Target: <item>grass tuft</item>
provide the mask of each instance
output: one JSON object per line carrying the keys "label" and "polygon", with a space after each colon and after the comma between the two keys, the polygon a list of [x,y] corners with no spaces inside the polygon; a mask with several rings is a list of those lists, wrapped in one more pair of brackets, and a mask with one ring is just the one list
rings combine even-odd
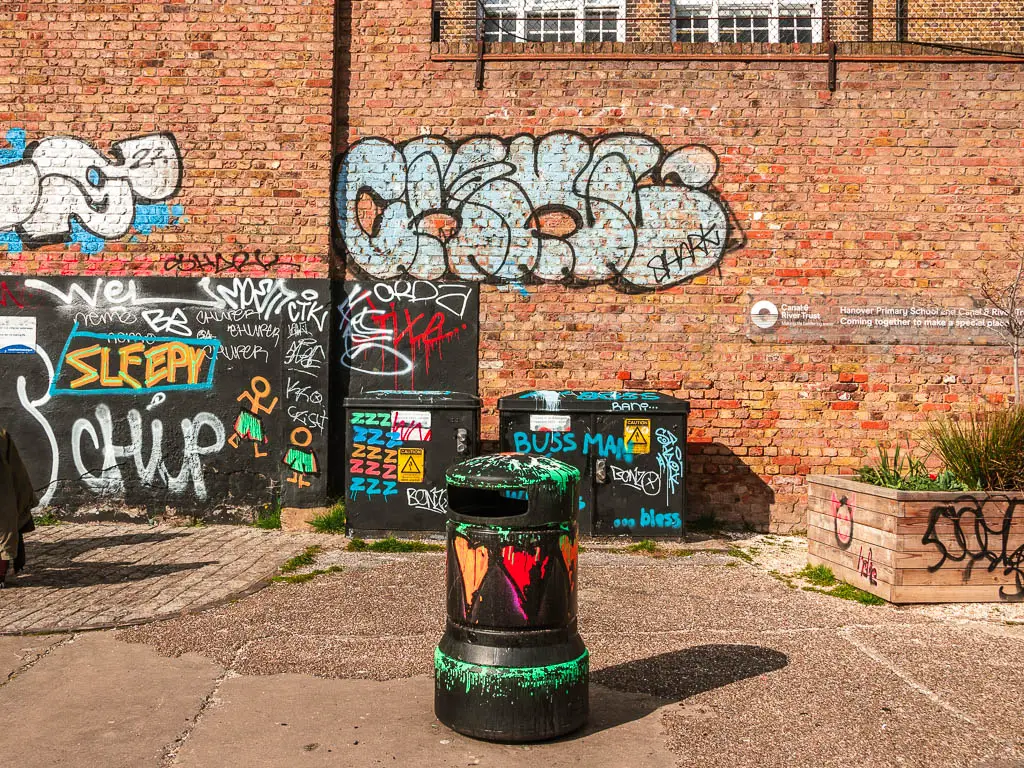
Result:
{"label": "grass tuft", "polygon": [[336,502],[328,512],[313,518],[309,523],[315,531],[320,533],[339,534],[346,534],[347,518],[345,508],[343,502]]}
{"label": "grass tuft", "polygon": [[444,546],[440,544],[418,541],[403,541],[393,537],[389,537],[370,543],[356,537],[350,541],[346,549],[353,552],[400,553],[415,553],[444,551]]}
{"label": "grass tuft", "polygon": [[841,583],[826,593],[835,597],[858,602],[867,605],[883,605],[887,602],[882,598],[848,584]]}
{"label": "grass tuft", "polygon": [[304,573],[287,575],[278,575],[271,580],[276,583],[285,583],[296,584],[309,582],[318,576],[327,574],[338,573],[343,570],[342,566],[334,565],[324,569],[319,569]]}
{"label": "grass tuft", "polygon": [[[815,592],[828,595],[842,599],[858,602],[862,604],[875,606],[887,604],[884,599],[846,583],[838,581],[829,567],[824,565],[812,566],[808,564],[795,575],[815,586],[801,586],[802,591]],[[822,587],[831,587],[826,590]]]}
{"label": "grass tuft", "polygon": [[312,565],[315,561],[316,556],[322,552],[323,548],[317,545],[313,545],[308,547],[301,553],[293,557],[284,563],[279,570],[283,573],[292,573],[300,568]]}
{"label": "grass tuft", "polygon": [[625,548],[627,552],[636,553],[641,553],[654,554],[658,552],[659,548],[656,542],[646,539],[628,546]]}
{"label": "grass tuft", "polygon": [[975,411],[957,418],[936,422],[930,425],[928,437],[929,446],[942,460],[948,472],[960,485],[969,490],[1024,490],[1024,406],[994,411]]}
{"label": "grass tuft", "polygon": [[838,582],[829,566],[821,565],[813,566],[807,563],[801,571],[797,572],[796,576],[805,580],[818,587],[826,587],[836,585]]}
{"label": "grass tuft", "polygon": [[738,547],[731,547],[724,553],[729,556],[740,559],[749,563],[753,563],[754,559],[750,553]]}
{"label": "grass tuft", "polygon": [[50,510],[48,510],[38,516],[34,516],[34,523],[38,526],[53,526],[60,525],[62,521]]}
{"label": "grass tuft", "polygon": [[276,499],[274,503],[265,505],[257,511],[253,526],[257,528],[268,530],[276,530],[281,529],[281,504]]}

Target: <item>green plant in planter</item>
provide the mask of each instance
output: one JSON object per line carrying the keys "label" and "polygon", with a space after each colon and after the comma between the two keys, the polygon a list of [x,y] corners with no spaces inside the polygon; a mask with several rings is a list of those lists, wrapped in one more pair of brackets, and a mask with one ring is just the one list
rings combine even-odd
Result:
{"label": "green plant in planter", "polygon": [[1015,407],[1003,410],[975,411],[962,416],[933,423],[929,428],[928,441],[931,448],[943,461],[949,473],[964,490],[1024,490],[1024,407]]}
{"label": "green plant in planter", "polygon": [[930,472],[926,465],[927,458],[919,459],[912,456],[908,438],[906,451],[903,451],[898,443],[894,445],[891,455],[888,448],[880,442],[876,444],[878,458],[875,465],[860,468],[856,474],[859,481],[874,485],[899,490],[942,491],[965,490],[965,486],[948,470],[938,473]]}

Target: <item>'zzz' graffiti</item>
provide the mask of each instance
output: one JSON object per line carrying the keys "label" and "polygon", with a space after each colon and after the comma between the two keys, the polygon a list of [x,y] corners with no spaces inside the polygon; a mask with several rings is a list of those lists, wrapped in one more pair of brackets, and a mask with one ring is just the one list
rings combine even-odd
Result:
{"label": "'zzz' graffiti", "polygon": [[180,206],[165,203],[179,192],[182,176],[182,162],[174,136],[169,133],[158,133],[121,140],[111,145],[113,161],[80,139],[65,136],[49,137],[27,145],[25,130],[14,128],[6,133],[7,148],[0,150],[0,241],[10,253],[53,243],[79,243],[83,253],[99,253],[108,241],[122,238],[133,231],[145,235],[178,222],[185,211]]}
{"label": "'zzz' graffiti", "polygon": [[578,285],[608,282],[625,291],[653,290],[674,286],[714,267],[731,246],[729,213],[711,184],[718,170],[718,157],[707,147],[692,144],[668,152],[653,138],[633,133],[590,138],[572,132],[555,132],[544,136],[476,137],[457,142],[436,136],[419,137],[396,145],[378,137],[355,142],[341,161],[336,190],[338,224],[351,265],[380,280],[401,277],[436,279],[443,277],[494,282],[555,281]]}

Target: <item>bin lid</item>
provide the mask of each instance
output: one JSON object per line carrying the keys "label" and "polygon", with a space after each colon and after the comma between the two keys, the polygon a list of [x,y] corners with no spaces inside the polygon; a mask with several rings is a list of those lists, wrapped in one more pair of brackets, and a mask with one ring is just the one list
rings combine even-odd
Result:
{"label": "bin lid", "polygon": [[688,401],[651,391],[619,391],[537,390],[517,393],[500,398],[498,402],[498,410],[517,412],[574,412],[599,413],[610,412],[640,415],[653,412],[680,414],[689,414],[690,406]]}
{"label": "bin lid", "polygon": [[344,407],[380,408],[403,407],[426,407],[436,409],[459,409],[480,407],[480,397],[466,393],[450,391],[376,390],[372,390],[344,400]]}
{"label": "bin lid", "polygon": [[518,453],[500,453],[468,459],[446,470],[446,480],[448,484],[461,487],[494,490],[527,490],[532,487],[542,485],[552,486],[563,494],[570,484],[580,480],[580,472],[577,468],[552,458]]}

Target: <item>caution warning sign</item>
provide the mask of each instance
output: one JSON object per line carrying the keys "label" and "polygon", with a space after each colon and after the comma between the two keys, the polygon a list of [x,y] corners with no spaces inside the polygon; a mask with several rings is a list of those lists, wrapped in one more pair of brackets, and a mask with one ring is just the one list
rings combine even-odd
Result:
{"label": "caution warning sign", "polygon": [[626,452],[634,454],[650,454],[651,430],[651,421],[647,419],[626,418],[624,422],[624,442]]}
{"label": "caution warning sign", "polygon": [[398,448],[398,481],[401,483],[419,483],[423,482],[424,472],[424,450],[421,448]]}

